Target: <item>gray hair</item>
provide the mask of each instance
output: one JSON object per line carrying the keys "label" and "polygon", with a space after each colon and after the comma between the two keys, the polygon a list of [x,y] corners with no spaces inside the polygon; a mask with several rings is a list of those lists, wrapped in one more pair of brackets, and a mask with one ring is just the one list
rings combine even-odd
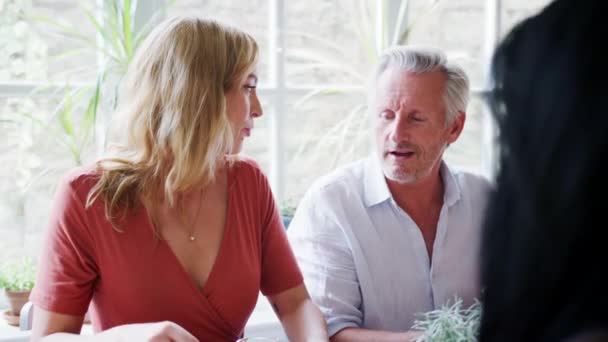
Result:
{"label": "gray hair", "polygon": [[434,48],[409,46],[398,46],[387,49],[379,56],[379,60],[375,70],[373,79],[376,83],[381,74],[388,68],[394,67],[406,70],[413,73],[423,73],[440,71],[446,75],[446,87],[444,95],[444,101],[446,108],[446,123],[451,123],[460,111],[465,112],[469,97],[469,80],[463,69],[456,65],[448,62],[446,55],[441,51]]}

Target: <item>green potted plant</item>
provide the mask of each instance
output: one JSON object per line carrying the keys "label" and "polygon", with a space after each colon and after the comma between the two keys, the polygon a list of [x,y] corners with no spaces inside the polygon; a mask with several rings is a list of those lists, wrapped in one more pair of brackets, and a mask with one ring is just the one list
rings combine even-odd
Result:
{"label": "green potted plant", "polygon": [[463,308],[462,298],[455,297],[453,301],[449,302],[440,308],[423,314],[420,318],[415,321],[413,329],[424,331],[423,335],[418,338],[416,342],[476,342],[478,338],[481,315],[481,303],[476,300],[469,308]]}
{"label": "green potted plant", "polygon": [[287,229],[294,216],[297,206],[290,201],[285,201],[281,204],[280,209],[280,211],[283,224],[285,228],[286,229]]}
{"label": "green potted plant", "polygon": [[34,262],[28,258],[14,261],[6,264],[0,267],[0,288],[4,289],[5,294],[8,300],[10,306],[9,310],[4,312],[4,316],[9,324],[18,325],[20,311],[24,304],[29,300],[29,296],[35,282],[36,270]]}

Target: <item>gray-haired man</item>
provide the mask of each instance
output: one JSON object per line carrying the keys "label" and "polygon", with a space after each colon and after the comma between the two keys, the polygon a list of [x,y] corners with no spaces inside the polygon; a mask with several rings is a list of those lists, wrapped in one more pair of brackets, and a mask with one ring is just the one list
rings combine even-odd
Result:
{"label": "gray-haired man", "polygon": [[443,161],[443,154],[447,147],[458,139],[464,127],[469,89],[468,78],[459,67],[449,64],[444,54],[436,50],[411,47],[398,47],[383,52],[376,70],[374,90],[370,92],[370,111],[376,139],[376,154],[366,159],[344,167],[316,182],[301,202],[288,231],[291,243],[304,275],[307,288],[327,319],[329,332],[333,341],[413,341],[419,334],[410,330],[417,314],[438,308],[458,295],[467,306],[479,295],[478,260],[481,224],[490,186],[486,179],[466,173],[454,173]]}

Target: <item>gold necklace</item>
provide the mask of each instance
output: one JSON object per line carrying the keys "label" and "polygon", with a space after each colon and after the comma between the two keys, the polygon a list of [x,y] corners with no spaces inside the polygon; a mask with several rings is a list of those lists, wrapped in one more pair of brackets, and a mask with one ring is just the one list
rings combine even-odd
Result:
{"label": "gold necklace", "polygon": [[190,225],[191,227],[190,231],[188,235],[188,239],[192,242],[196,240],[196,238],[194,235],[195,226],[193,229],[193,227],[196,223],[200,214],[200,213],[202,206],[203,191],[201,188],[199,200],[199,205],[196,213],[193,220]]}

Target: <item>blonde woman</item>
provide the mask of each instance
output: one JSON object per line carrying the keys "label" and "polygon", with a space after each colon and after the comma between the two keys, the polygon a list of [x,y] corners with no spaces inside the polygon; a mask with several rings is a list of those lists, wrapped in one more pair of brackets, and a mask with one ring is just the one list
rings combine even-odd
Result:
{"label": "blonde woman", "polygon": [[260,290],[269,298],[290,340],[327,340],[325,323],[317,307],[312,304],[284,234],[283,227],[266,178],[254,162],[235,157],[262,111],[256,92],[257,44],[250,35],[215,22],[193,18],[172,18],[154,30],[140,48],[132,63],[126,79],[120,115],[125,119],[123,139],[110,156],[100,160],[92,167],[78,169],[67,176],[58,191],[36,285],[31,297],[34,304],[33,340],[78,340],[84,315],[90,302],[93,326],[98,340],[145,341],[233,341],[242,336],[245,324],[253,309]]}

